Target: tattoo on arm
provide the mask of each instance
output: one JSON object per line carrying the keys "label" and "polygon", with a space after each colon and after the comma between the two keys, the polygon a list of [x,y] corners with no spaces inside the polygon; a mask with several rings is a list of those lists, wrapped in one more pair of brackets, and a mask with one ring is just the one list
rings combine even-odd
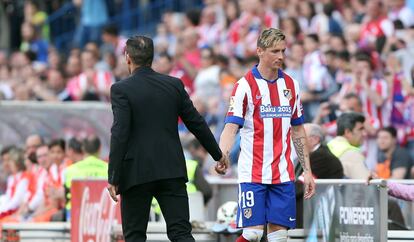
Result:
{"label": "tattoo on arm", "polygon": [[309,169],[306,165],[305,158],[305,156],[308,156],[308,154],[305,154],[305,149],[304,151],[305,146],[305,142],[306,137],[299,137],[293,139],[293,143],[298,156],[298,159],[304,171],[309,171]]}

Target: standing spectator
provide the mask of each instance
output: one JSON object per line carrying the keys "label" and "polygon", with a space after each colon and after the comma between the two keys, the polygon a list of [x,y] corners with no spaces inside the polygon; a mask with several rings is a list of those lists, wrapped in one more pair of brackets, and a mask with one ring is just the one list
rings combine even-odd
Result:
{"label": "standing spectator", "polygon": [[367,134],[366,141],[363,147],[366,154],[366,164],[370,170],[374,170],[377,162],[377,155],[376,134],[379,129],[388,125],[389,125],[390,115],[390,109],[388,101],[389,94],[388,89],[387,82],[380,78],[375,78],[373,71],[374,71],[374,67],[369,56],[363,53],[357,53],[354,60],[356,61],[352,70],[352,81],[348,83],[344,83],[342,86],[338,96],[339,100],[347,94],[352,92],[358,95],[361,99],[363,106],[363,112],[365,113],[369,123],[366,127]]}
{"label": "standing spectator", "polygon": [[81,74],[73,78],[69,81],[67,85],[67,89],[70,94],[72,99],[77,101],[81,100],[108,101],[109,99],[109,95],[110,87],[115,80],[111,73],[106,71],[96,70],[95,66],[98,61],[97,57],[93,52],[89,50],[82,51],[81,57],[83,70]]}
{"label": "standing spectator", "polygon": [[108,25],[103,28],[102,35],[102,39],[108,49],[105,51],[110,51],[114,53],[117,56],[123,55],[124,53],[125,46],[127,39],[120,35],[119,32],[118,27],[115,25]]}
{"label": "standing spectator", "polygon": [[376,50],[377,52],[381,52],[387,38],[391,37],[394,33],[394,27],[392,21],[389,20],[386,15],[383,1],[379,0],[368,0],[366,7],[366,15],[364,18],[360,32],[359,47],[365,50],[371,51]]}
{"label": "standing spectator", "polygon": [[358,147],[363,143],[363,138],[365,134],[365,130],[364,126],[365,118],[362,114],[354,112],[348,112],[342,114],[337,121],[337,136],[327,144],[331,152],[337,157],[338,157],[342,164],[345,177],[352,179],[368,179],[370,172],[365,164],[365,157]]}
{"label": "standing spectator", "polygon": [[24,22],[21,27],[22,42],[20,46],[20,50],[24,52],[26,52],[30,51],[36,55],[35,59],[40,62],[45,64],[47,63],[48,53],[48,46],[47,42],[43,39],[38,37],[38,32],[37,34],[36,30],[32,24],[28,22]]}
{"label": "standing spectator", "polygon": [[222,29],[221,30],[222,26],[216,21],[216,14],[215,10],[213,6],[207,6],[202,10],[201,23],[201,24],[198,29],[199,36],[198,45],[200,48],[207,47],[214,48],[219,42]]}
{"label": "standing spectator", "polygon": [[212,96],[218,96],[220,93],[220,82],[219,78],[220,68],[216,63],[216,56],[212,48],[203,48],[201,51],[201,67],[194,81],[194,88],[195,94],[199,97],[205,102]]}
{"label": "standing spectator", "polygon": [[304,46],[306,53],[303,63],[303,70],[304,90],[301,96],[301,101],[303,102],[304,106],[305,121],[312,121],[321,101],[325,101],[333,94],[337,91],[336,85],[328,71],[323,54],[318,48],[319,46],[319,37],[315,34],[310,34],[305,37]]}
{"label": "standing spectator", "polygon": [[54,69],[50,69],[47,74],[47,83],[39,83],[38,85],[34,86],[33,91],[37,99],[43,101],[72,101],[71,97],[66,87],[66,82],[61,71]]}
{"label": "standing spectator", "polygon": [[75,40],[75,46],[83,48],[85,44],[92,41],[100,44],[101,40],[101,33],[102,27],[109,21],[109,16],[106,1],[104,0],[73,0],[73,2],[80,10],[80,14],[81,14],[78,27],[76,31]]}
{"label": "standing spectator", "polygon": [[379,157],[379,161],[376,168],[376,172],[379,178],[388,179],[409,179],[412,162],[409,154],[405,148],[399,146],[397,140],[397,132],[395,128],[391,126],[380,129],[378,132],[377,141],[380,153]]}
{"label": "standing spectator", "polygon": [[47,24],[47,20],[48,16],[46,12],[39,9],[39,5],[37,1],[33,0],[25,0],[24,7],[24,21],[27,22],[32,23],[35,28],[37,33],[41,33],[38,35],[43,39],[47,41],[50,39],[49,32],[49,25]]}
{"label": "standing spectator", "polygon": [[281,70],[283,64],[286,47],[285,35],[278,29],[271,28],[263,31],[257,41],[257,53],[260,63],[256,66],[235,84],[226,119],[226,125],[221,135],[220,146],[225,154],[229,154],[234,142],[235,136],[240,127],[241,141],[241,151],[238,162],[239,202],[237,220],[237,226],[243,228],[243,232],[236,242],[259,241],[263,235],[264,226],[267,226],[267,238],[269,242],[287,241],[287,229],[294,228],[296,218],[295,213],[294,168],[292,160],[291,145],[293,143],[300,163],[304,170],[304,180],[305,186],[304,199],[310,199],[316,191],[309,162],[309,157],[305,131],[303,125],[303,117],[298,83]]}
{"label": "standing spectator", "polygon": [[414,25],[414,14],[413,10],[409,8],[406,4],[406,0],[392,0],[388,1],[384,2],[388,5],[388,18],[392,21],[401,20],[404,25],[405,28],[408,28]]}

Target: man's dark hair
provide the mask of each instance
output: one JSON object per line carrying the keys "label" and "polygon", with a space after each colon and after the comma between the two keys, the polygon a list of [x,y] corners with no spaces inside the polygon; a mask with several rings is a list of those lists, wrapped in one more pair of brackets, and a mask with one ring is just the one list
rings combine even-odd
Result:
{"label": "man's dark hair", "polygon": [[336,53],[336,57],[347,62],[349,62],[350,58],[350,55],[348,51],[346,50],[342,50],[344,51],[340,51]]}
{"label": "man's dark hair", "polygon": [[83,140],[83,150],[88,154],[96,154],[99,150],[101,146],[100,138],[94,135],[88,137]]}
{"label": "man's dark hair", "polygon": [[68,148],[72,149],[74,152],[79,154],[83,152],[82,148],[82,144],[79,140],[74,137],[72,137],[68,142]]}
{"label": "man's dark hair", "polygon": [[0,156],[2,156],[9,153],[10,151],[11,150],[17,148],[15,145],[10,145],[3,147],[0,153]]}
{"label": "man's dark hair", "polygon": [[359,123],[363,123],[365,122],[365,118],[363,115],[363,114],[355,112],[345,112],[347,113],[343,113],[337,120],[337,135],[341,135],[340,136],[344,135],[346,130],[348,130],[352,131],[358,122]]}
{"label": "man's dark hair", "polygon": [[360,97],[356,94],[351,92],[351,93],[346,94],[344,97],[345,100],[354,99],[352,98],[357,99],[359,105],[362,106],[362,101]]}
{"label": "man's dark hair", "polygon": [[189,9],[185,14],[186,18],[190,21],[192,25],[197,26],[199,25],[201,16],[201,11],[198,9]]}
{"label": "man's dark hair", "polygon": [[158,57],[159,58],[165,58],[169,61],[171,61],[169,62],[173,61],[173,59],[171,55],[170,56],[167,52],[163,52],[159,54]]}
{"label": "man's dark hair", "polygon": [[387,126],[389,127],[384,127],[379,130],[380,131],[388,132],[393,138],[396,138],[397,136],[397,130],[392,126]]}
{"label": "man's dark hair", "polygon": [[130,38],[129,38],[126,43],[126,54],[128,54],[134,64],[141,66],[151,66],[153,60],[154,54],[154,47],[152,39],[149,38],[144,36],[134,36]]}
{"label": "man's dark hair", "polygon": [[307,37],[305,38],[309,38],[313,40],[314,42],[319,43],[319,38],[317,34],[309,34],[305,36]]}
{"label": "man's dark hair", "polygon": [[113,24],[109,24],[104,27],[102,31],[103,31],[103,33],[113,36],[117,36],[119,35],[119,31],[117,26]]}
{"label": "man's dark hair", "polygon": [[355,60],[357,61],[361,61],[369,63],[371,69],[372,71],[375,67],[373,63],[369,54],[364,52],[357,52],[355,55]]}
{"label": "man's dark hair", "polygon": [[50,149],[56,146],[60,147],[64,152],[66,149],[66,144],[65,140],[61,139],[55,139],[51,141],[48,146],[49,148]]}

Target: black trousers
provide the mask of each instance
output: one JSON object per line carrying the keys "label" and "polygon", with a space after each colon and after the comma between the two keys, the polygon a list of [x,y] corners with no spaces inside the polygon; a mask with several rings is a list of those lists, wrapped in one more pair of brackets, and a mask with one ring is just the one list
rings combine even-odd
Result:
{"label": "black trousers", "polygon": [[184,178],[176,178],[172,179],[166,179],[138,185],[131,188],[121,194],[121,204],[122,226],[125,242],[137,242],[146,241],[146,234],[152,198],[155,197],[159,204],[167,226],[167,234],[170,241],[175,242],[193,242],[195,241],[191,234],[192,227],[189,221],[189,212],[188,195],[186,190],[186,186]]}

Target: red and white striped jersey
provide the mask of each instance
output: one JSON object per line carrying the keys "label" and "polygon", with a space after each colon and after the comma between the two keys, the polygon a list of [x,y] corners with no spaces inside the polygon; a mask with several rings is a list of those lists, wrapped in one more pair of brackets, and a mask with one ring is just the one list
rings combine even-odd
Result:
{"label": "red and white striped jersey", "polygon": [[376,106],[374,102],[372,102],[367,93],[360,85],[353,86],[351,82],[345,83],[343,84],[339,93],[339,100],[349,93],[354,93],[359,96],[362,102],[363,106],[363,111],[369,115],[365,118],[369,118],[369,121],[372,126],[377,129],[388,126],[390,123],[390,117],[391,109],[389,100],[388,96],[388,89],[386,81],[382,79],[372,79],[369,83],[370,89],[378,93],[386,102],[381,106]]}
{"label": "red and white striped jersey", "polygon": [[278,79],[271,81],[265,80],[260,74],[256,67],[255,67],[236,83],[230,100],[230,104],[226,119],[226,123],[232,123],[240,125],[241,143],[241,150],[238,162],[238,168],[239,182],[249,182],[265,184],[276,184],[295,180],[293,160],[292,156],[291,125],[299,125],[303,124],[302,107],[299,96],[299,84],[289,76],[280,70],[278,72]]}

